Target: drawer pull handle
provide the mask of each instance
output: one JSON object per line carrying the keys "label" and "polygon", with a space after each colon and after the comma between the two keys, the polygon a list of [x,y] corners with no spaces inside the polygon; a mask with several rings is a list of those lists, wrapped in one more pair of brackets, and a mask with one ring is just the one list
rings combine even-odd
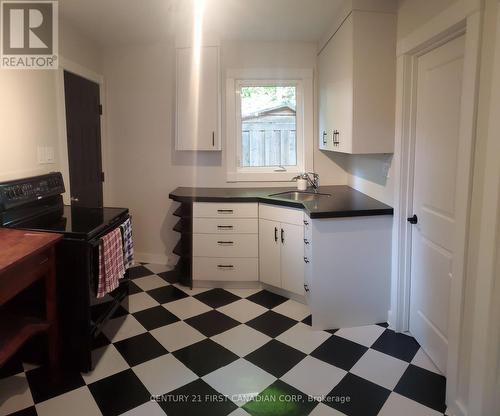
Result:
{"label": "drawer pull handle", "polygon": [[218,225],[217,228],[220,229],[225,229],[223,230],[227,229],[229,230],[235,228],[231,225]]}
{"label": "drawer pull handle", "polygon": [[278,230],[276,226],[274,229],[274,239],[276,243],[278,240]]}
{"label": "drawer pull handle", "polygon": [[281,229],[281,243],[284,244],[285,240],[284,235],[284,231],[285,230]]}
{"label": "drawer pull handle", "polygon": [[232,241],[218,241],[217,243],[220,245],[234,245],[234,242]]}
{"label": "drawer pull handle", "polygon": [[310,224],[309,223],[307,220],[302,221],[304,222],[304,226],[305,224],[306,226]]}
{"label": "drawer pull handle", "polygon": [[306,284],[304,284],[304,288],[305,292],[309,292],[310,290],[308,285]]}
{"label": "drawer pull handle", "polygon": [[304,242],[307,246],[309,244],[309,240],[305,239],[304,238]]}
{"label": "drawer pull handle", "polygon": [[304,257],[304,261],[305,263],[309,263],[310,262],[308,258],[306,257]]}
{"label": "drawer pull handle", "polygon": [[232,269],[235,267],[232,265],[218,265],[216,266],[220,269]]}
{"label": "drawer pull handle", "polygon": [[217,212],[221,214],[232,214],[233,212],[233,210],[231,209],[218,209]]}

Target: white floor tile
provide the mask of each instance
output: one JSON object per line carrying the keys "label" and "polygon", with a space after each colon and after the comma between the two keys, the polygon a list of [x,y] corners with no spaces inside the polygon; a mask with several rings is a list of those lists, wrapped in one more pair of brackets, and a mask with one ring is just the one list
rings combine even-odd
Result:
{"label": "white floor tile", "polygon": [[314,350],[331,336],[331,334],[327,332],[313,329],[309,326],[300,322],[277,337],[276,339],[301,351],[307,354],[311,353]]}
{"label": "white floor tile", "polygon": [[212,386],[219,392],[226,395],[235,403],[240,406],[247,402],[257,395],[276,380],[275,377],[249,362],[240,358],[234,362],[211,373],[203,377],[203,380]]}
{"label": "white floor tile", "polygon": [[350,371],[352,373],[382,386],[390,390],[393,390],[407,368],[409,364],[406,362],[375,350],[369,349],[354,366]]}
{"label": "white floor tile", "polygon": [[188,297],[164,304],[163,307],[165,308],[181,319],[184,320],[189,318],[212,310],[209,306],[193,297]]}
{"label": "white floor tile", "polygon": [[319,405],[315,407],[311,413],[310,412],[309,416],[345,416],[345,414],[322,403],[319,404]]}
{"label": "white floor tile", "polygon": [[293,300],[289,300],[272,309],[276,312],[296,320],[301,321],[305,318],[311,313],[309,306]]}
{"label": "white floor tile", "polygon": [[385,330],[385,328],[377,325],[370,325],[368,326],[363,326],[347,328],[342,328],[338,330],[335,334],[337,336],[342,337],[370,348],[373,344]]}
{"label": "white floor tile", "polygon": [[400,415],[409,416],[437,416],[442,414],[432,409],[418,403],[398,394],[393,392],[390,395],[378,415],[381,416],[402,416]]}
{"label": "white floor tile", "polygon": [[417,353],[411,362],[413,364],[420,367],[436,373],[441,374],[439,370],[428,356],[423,350],[421,347],[417,352]]}
{"label": "white floor tile", "polygon": [[227,288],[226,290],[242,298],[246,298],[262,290],[262,288]]}
{"label": "white floor tile", "polygon": [[109,320],[107,324],[103,328],[103,332],[110,341],[115,342],[146,332],[145,328],[131,315],[125,316]]}
{"label": "white floor tile", "polygon": [[285,382],[303,392],[311,396],[316,397],[320,400],[330,392],[342,379],[348,372],[336,367],[308,355],[304,359],[281,378]]}
{"label": "white floor tile", "polygon": [[175,389],[191,382],[197,379],[197,375],[188,368],[171,354],[167,354],[134,367],[132,369],[147,389],[153,395],[157,395],[167,393]]}
{"label": "white floor tile", "polygon": [[272,339],[264,334],[246,325],[243,324],[210,338],[213,340],[241,357],[245,356],[251,352],[259,348]]}
{"label": "white floor tile", "polygon": [[156,274],[158,273],[162,273],[168,270],[169,270],[173,269],[170,266],[161,264],[155,264],[149,263],[144,265],[144,267],[145,267],[151,271]]}
{"label": "white floor tile", "polygon": [[183,321],[181,321],[150,331],[150,333],[170,352],[172,352],[202,340],[205,339],[205,336]]}
{"label": "white floor tile", "polygon": [[101,416],[101,413],[92,395],[87,387],[85,386],[56,397],[36,405],[36,408],[38,416],[66,416],[70,414],[73,416]]}
{"label": "white floor tile", "polygon": [[237,301],[229,304],[222,307],[218,308],[219,311],[242,323],[247,322],[256,317],[268,311],[268,309],[262,306],[250,301],[246,299],[241,299]]}
{"label": "white floor tile", "polygon": [[157,402],[153,401],[150,401],[129,411],[125,413],[121,414],[121,416],[165,416],[165,414]]}
{"label": "white floor tile", "polygon": [[34,404],[27,380],[25,374],[24,373],[9,377],[0,380],[0,416],[4,416],[26,408]]}
{"label": "white floor tile", "polygon": [[93,362],[97,363],[93,371],[88,373],[81,373],[87,385],[101,379],[130,368],[127,363],[118,351],[113,345],[108,345],[93,351],[92,354]]}
{"label": "white floor tile", "polygon": [[130,313],[134,313],[159,305],[159,303],[155,300],[148,294],[144,292],[134,294],[130,295],[129,294],[128,299],[123,300],[122,304]]}
{"label": "white floor tile", "polygon": [[140,278],[136,278],[133,282],[142,289],[142,290],[147,291],[168,285],[168,284],[165,280],[160,277],[156,275],[151,275],[153,276],[148,276]]}

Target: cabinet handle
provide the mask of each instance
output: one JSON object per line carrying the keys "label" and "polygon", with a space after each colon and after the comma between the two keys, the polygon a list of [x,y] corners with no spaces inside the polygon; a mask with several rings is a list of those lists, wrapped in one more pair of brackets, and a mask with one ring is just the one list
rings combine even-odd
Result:
{"label": "cabinet handle", "polygon": [[309,225],[309,222],[307,220],[303,220],[304,225],[307,225],[305,226]]}
{"label": "cabinet handle", "polygon": [[212,142],[214,148],[215,146],[215,133],[213,130],[212,135]]}
{"label": "cabinet handle", "polygon": [[339,135],[340,134],[338,130],[334,130],[333,133],[333,144],[334,146],[338,146],[340,144]]}
{"label": "cabinet handle", "polygon": [[233,212],[233,210],[231,209],[219,209],[216,211],[220,214],[232,214]]}
{"label": "cabinet handle", "polygon": [[306,239],[304,239],[304,244],[308,245],[309,243],[310,242]]}
{"label": "cabinet handle", "polygon": [[310,262],[308,258],[306,257],[304,257],[304,261],[305,263],[309,263]]}
{"label": "cabinet handle", "polygon": [[220,229],[229,229],[227,230],[233,229],[233,226],[231,225],[218,225],[217,228]]}
{"label": "cabinet handle", "polygon": [[327,138],[326,140],[327,134],[327,132],[325,131],[323,131],[322,139],[323,143],[323,145],[326,145],[327,143]]}
{"label": "cabinet handle", "polygon": [[220,269],[232,269],[235,267],[232,265],[218,265],[216,266]]}
{"label": "cabinet handle", "polygon": [[304,284],[304,288],[305,292],[309,292],[310,290],[308,285],[306,284]]}
{"label": "cabinet handle", "polygon": [[278,230],[276,226],[274,229],[274,239],[276,243],[278,240]]}
{"label": "cabinet handle", "polygon": [[281,229],[281,243],[283,244],[285,240],[284,239],[284,231],[285,230]]}
{"label": "cabinet handle", "polygon": [[218,241],[217,243],[220,245],[234,245],[234,242],[232,241]]}

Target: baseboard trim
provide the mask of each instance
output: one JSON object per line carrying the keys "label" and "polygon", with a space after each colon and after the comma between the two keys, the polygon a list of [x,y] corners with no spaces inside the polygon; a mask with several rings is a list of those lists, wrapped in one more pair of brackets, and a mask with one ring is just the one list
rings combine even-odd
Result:
{"label": "baseboard trim", "polygon": [[169,257],[167,255],[157,254],[147,253],[135,252],[134,255],[135,262],[148,263],[165,265],[168,264]]}

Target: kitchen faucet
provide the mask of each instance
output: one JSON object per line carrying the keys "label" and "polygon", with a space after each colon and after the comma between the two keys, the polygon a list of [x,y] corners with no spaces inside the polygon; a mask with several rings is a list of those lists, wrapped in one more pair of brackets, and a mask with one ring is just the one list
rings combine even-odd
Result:
{"label": "kitchen faucet", "polygon": [[313,189],[314,193],[318,193],[319,183],[319,174],[318,174],[314,172],[308,172],[299,175],[291,179],[293,180],[291,181],[301,179],[306,179]]}

